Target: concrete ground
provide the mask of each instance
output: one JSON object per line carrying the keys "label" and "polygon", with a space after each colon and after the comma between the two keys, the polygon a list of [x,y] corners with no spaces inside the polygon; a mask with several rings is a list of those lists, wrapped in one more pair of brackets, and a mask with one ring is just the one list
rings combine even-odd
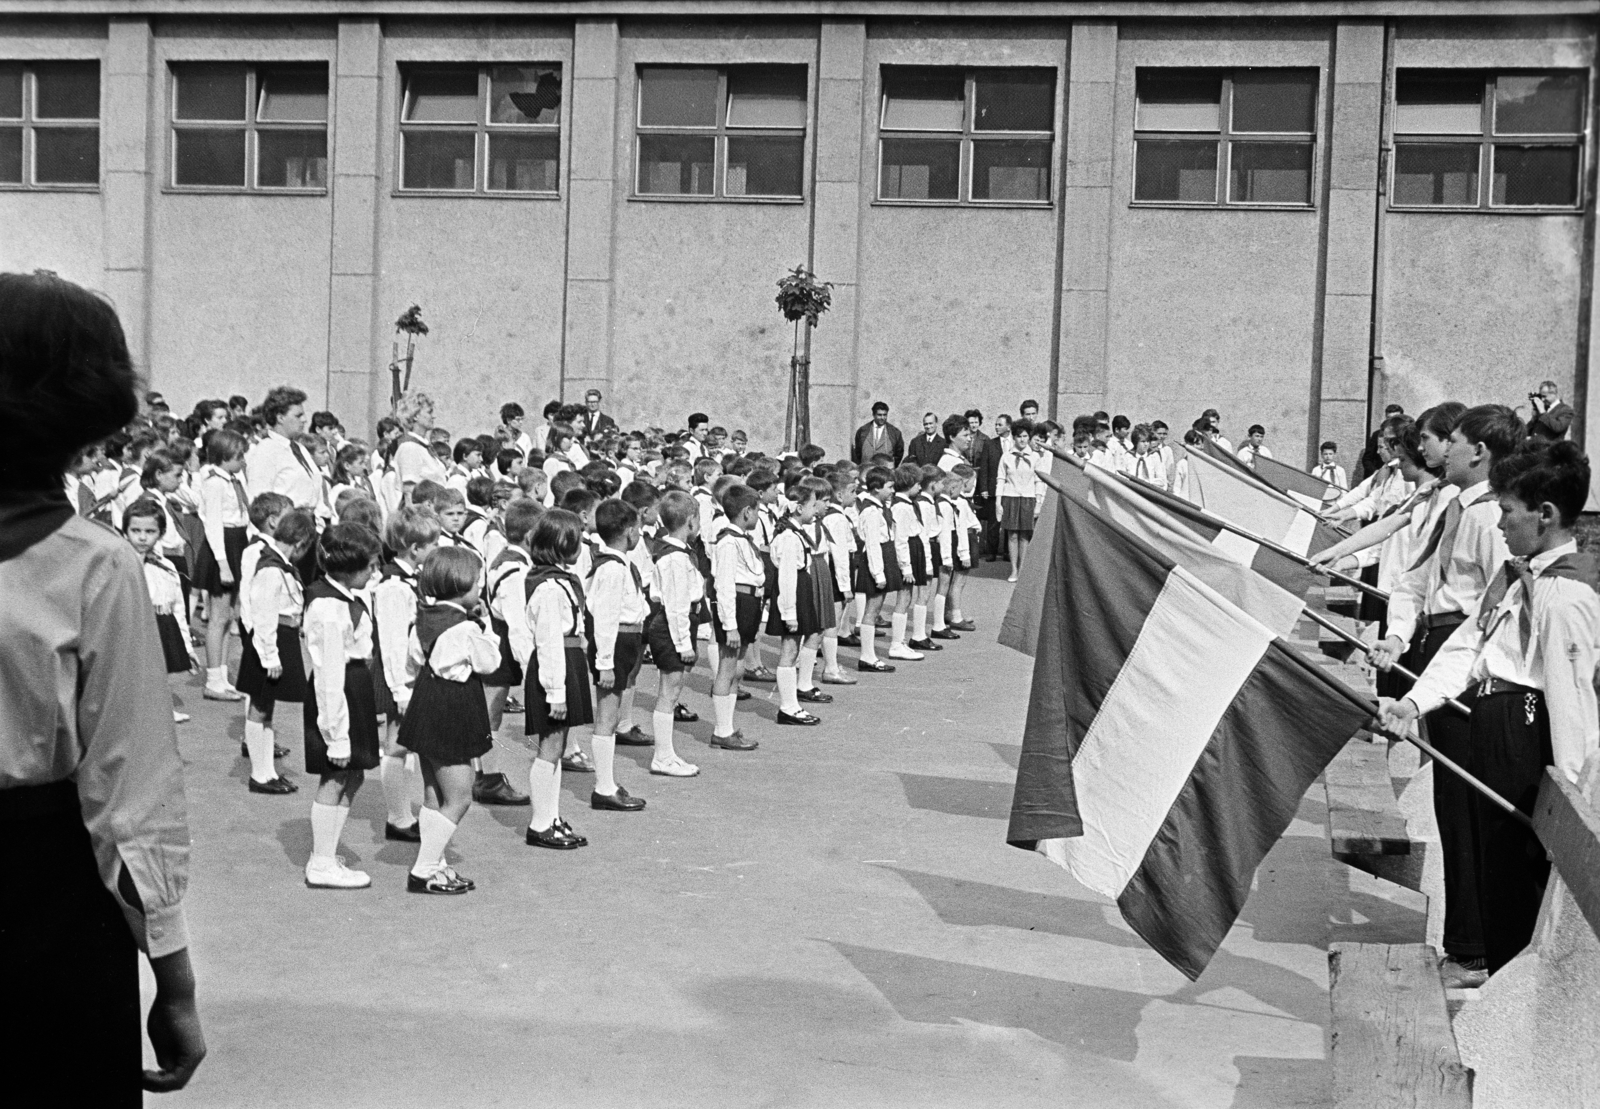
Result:
{"label": "concrete ground", "polygon": [[[1264,866],[1240,921],[1200,982],[1190,983],[1145,947],[1109,904],[1042,859],[1003,843],[1032,664],[993,642],[1009,592],[997,565],[970,585],[967,608],[980,627],[942,653],[840,690],[817,729],[779,728],[761,685],[743,726],[763,747],[750,755],[712,750],[703,666],[688,702],[707,719],[679,729],[679,751],[703,767],[696,780],[649,777],[645,749],[620,749],[619,780],[650,804],[640,815],[590,812],[590,776],[565,775],[562,812],[593,844],[566,854],[523,846],[527,809],[473,807],[452,845],[452,860],[479,888],[459,899],[407,895],[412,846],[383,841],[383,806],[372,774],[345,833],[345,855],[375,879],[365,892],[308,891],[301,879],[311,837],[298,712],[284,711],[278,737],[296,752],[284,764],[303,790],[287,799],[247,794],[240,708],[203,701],[193,680],[179,690],[193,721],[181,727],[194,845],[189,914],[210,1055],[187,1092],[160,1100],[166,1106],[563,1106],[1174,1106],[1279,1108],[1329,1105],[1327,938],[1384,939],[1420,928],[1416,907],[1329,859],[1319,786]],[[647,728],[655,674],[647,667],[638,718]],[[525,784],[526,753],[507,747],[503,763]]]}

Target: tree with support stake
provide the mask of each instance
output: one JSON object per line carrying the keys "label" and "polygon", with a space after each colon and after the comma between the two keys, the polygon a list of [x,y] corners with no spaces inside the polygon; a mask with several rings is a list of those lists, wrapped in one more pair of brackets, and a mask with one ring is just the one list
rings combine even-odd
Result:
{"label": "tree with support stake", "polygon": [[[396,336],[392,348],[392,357],[389,369],[392,379],[391,402],[391,412],[395,411],[399,400],[410,388],[414,357],[415,338],[429,334],[429,328],[422,320],[420,306],[413,304],[395,322]],[[402,333],[406,336],[405,354],[402,359],[399,347],[399,337]]]}
{"label": "tree with support stake", "polygon": [[[783,276],[777,283],[779,291],[775,299],[785,319],[794,324],[794,340],[785,421],[785,445],[792,450],[810,443],[809,383],[811,332],[818,324],[820,316],[831,307],[831,283],[817,281],[815,275],[801,264]],[[801,336],[801,321],[806,325],[803,346]]]}

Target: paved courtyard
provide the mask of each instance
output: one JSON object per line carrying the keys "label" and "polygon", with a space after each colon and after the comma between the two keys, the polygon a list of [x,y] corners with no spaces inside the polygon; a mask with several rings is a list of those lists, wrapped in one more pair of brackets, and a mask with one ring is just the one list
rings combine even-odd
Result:
{"label": "paved courtyard", "polygon": [[[1287,1107],[1329,1105],[1327,938],[1414,938],[1421,926],[1415,901],[1329,860],[1319,786],[1266,863],[1240,921],[1202,980],[1191,984],[1141,944],[1111,905],[1044,861],[1003,843],[1032,664],[993,641],[1010,588],[989,569],[967,592],[979,629],[940,654],[841,690],[817,729],[775,727],[775,702],[756,694],[755,754],[709,749],[710,709],[703,666],[688,702],[708,719],[680,728],[679,751],[703,767],[690,781],[648,777],[645,750],[619,750],[619,780],[650,803],[640,815],[590,812],[590,776],[564,776],[563,812],[592,845],[567,854],[523,846],[527,809],[473,807],[453,843],[452,859],[479,887],[463,898],[426,898],[404,892],[413,847],[383,841],[383,808],[375,773],[359,798],[345,835],[345,855],[375,878],[369,891],[308,891],[300,875],[311,841],[298,712],[284,711],[279,734],[302,792],[286,799],[247,794],[238,707],[201,701],[197,683],[180,689],[193,721],[181,727],[195,851],[189,913],[210,1055],[189,1089],[162,1106],[563,1106],[1100,1106]],[[638,718],[647,728],[655,674],[647,668]],[[525,783],[526,754],[506,748],[506,767]]]}

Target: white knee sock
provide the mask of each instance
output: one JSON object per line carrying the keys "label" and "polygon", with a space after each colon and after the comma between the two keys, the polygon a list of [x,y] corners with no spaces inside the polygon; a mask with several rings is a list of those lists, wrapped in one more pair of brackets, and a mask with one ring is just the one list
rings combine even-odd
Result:
{"label": "white knee sock", "polygon": [[907,614],[896,612],[891,615],[891,646],[904,646],[906,637]]}
{"label": "white knee sock", "polygon": [[912,623],[912,639],[919,641],[927,639],[927,606],[923,604],[914,604],[911,611]]}
{"label": "white knee sock", "polygon": [[617,731],[624,734],[629,731],[635,726],[634,719],[634,704],[637,686],[629,686],[621,693]]}
{"label": "white knee sock", "polygon": [[824,635],[822,642],[822,652],[824,663],[824,675],[830,677],[837,677],[840,673],[838,663],[838,637],[834,635]]}
{"label": "white knee sock", "polygon": [[405,756],[383,756],[380,762],[379,775],[387,813],[387,822],[399,828],[411,826],[416,820],[411,807],[410,792]]}
{"label": "white knee sock", "polygon": [[348,807],[341,805],[327,805],[313,801],[311,808],[311,820],[313,836],[312,860],[328,863],[335,861],[342,830],[349,812]]}
{"label": "white knee sock", "polygon": [[712,695],[715,720],[714,735],[725,737],[733,734],[734,730],[733,722],[736,699],[736,694]]}
{"label": "white knee sock", "polygon": [[863,621],[859,626],[860,636],[860,657],[862,661],[870,663],[878,661],[875,640],[871,627]]}
{"label": "white knee sock", "polygon": [[273,746],[264,724],[246,720],[245,725],[244,737],[251,765],[250,778],[259,783],[264,783],[274,780],[277,775],[273,758]]}
{"label": "white knee sock", "polygon": [[798,690],[810,690],[815,688],[814,675],[818,652],[816,648],[809,648],[801,647],[798,656]]}
{"label": "white knee sock", "polygon": [[218,667],[208,667],[206,671],[206,685],[213,689],[219,689],[228,686],[227,665]]}
{"label": "white knee sock", "polygon": [[941,594],[934,594],[930,608],[932,620],[932,629],[936,631],[946,630],[945,605],[945,597]]}
{"label": "white knee sock", "polygon": [[421,878],[428,878],[438,871],[443,864],[444,852],[457,827],[438,810],[424,807],[418,815],[421,839],[417,859],[410,873]]}
{"label": "white knee sock", "polygon": [[535,831],[547,831],[558,816],[560,762],[552,763],[537,757],[530,765],[529,772],[530,795],[532,804],[532,817],[529,828]]}
{"label": "white knee sock", "polygon": [[594,793],[609,796],[615,794],[617,787],[614,777],[614,762],[616,739],[614,734],[601,734],[597,732],[592,735],[592,749],[596,778]]}
{"label": "white knee sock", "polygon": [[797,667],[777,666],[775,670],[777,687],[780,697],[780,711],[792,714],[800,712],[800,704],[796,695],[797,687]]}
{"label": "white knee sock", "polygon": [[674,727],[674,716],[672,711],[658,711],[652,713],[652,722],[654,737],[653,761],[666,762],[676,757],[673,735]]}

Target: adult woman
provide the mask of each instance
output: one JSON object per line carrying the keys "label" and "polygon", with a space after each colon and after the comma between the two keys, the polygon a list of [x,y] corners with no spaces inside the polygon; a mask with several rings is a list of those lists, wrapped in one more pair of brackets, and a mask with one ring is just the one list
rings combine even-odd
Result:
{"label": "adult woman", "polygon": [[9,996],[26,1000],[8,1036],[8,1048],[62,1104],[139,1106],[141,1085],[137,948],[146,951],[158,987],[148,1024],[160,1070],[143,1073],[144,1089],[181,1089],[206,1052],[197,1014],[181,900],[187,881],[188,842],[181,769],[151,605],[137,554],[118,536],[74,515],[62,493],[62,475],[73,454],[125,424],[136,413],[135,378],[114,309],[75,284],[42,274],[0,274],[0,435],[10,448],[0,458],[0,595],[31,602],[0,606],[0,822],[11,850],[49,880],[7,883],[0,890],[0,961],[7,967]]}
{"label": "adult woman", "polygon": [[402,487],[406,492],[420,481],[428,480],[443,484],[448,477],[446,465],[429,450],[426,433],[434,426],[434,403],[426,393],[413,392],[401,397],[395,414],[404,430],[391,460],[392,466]]}

